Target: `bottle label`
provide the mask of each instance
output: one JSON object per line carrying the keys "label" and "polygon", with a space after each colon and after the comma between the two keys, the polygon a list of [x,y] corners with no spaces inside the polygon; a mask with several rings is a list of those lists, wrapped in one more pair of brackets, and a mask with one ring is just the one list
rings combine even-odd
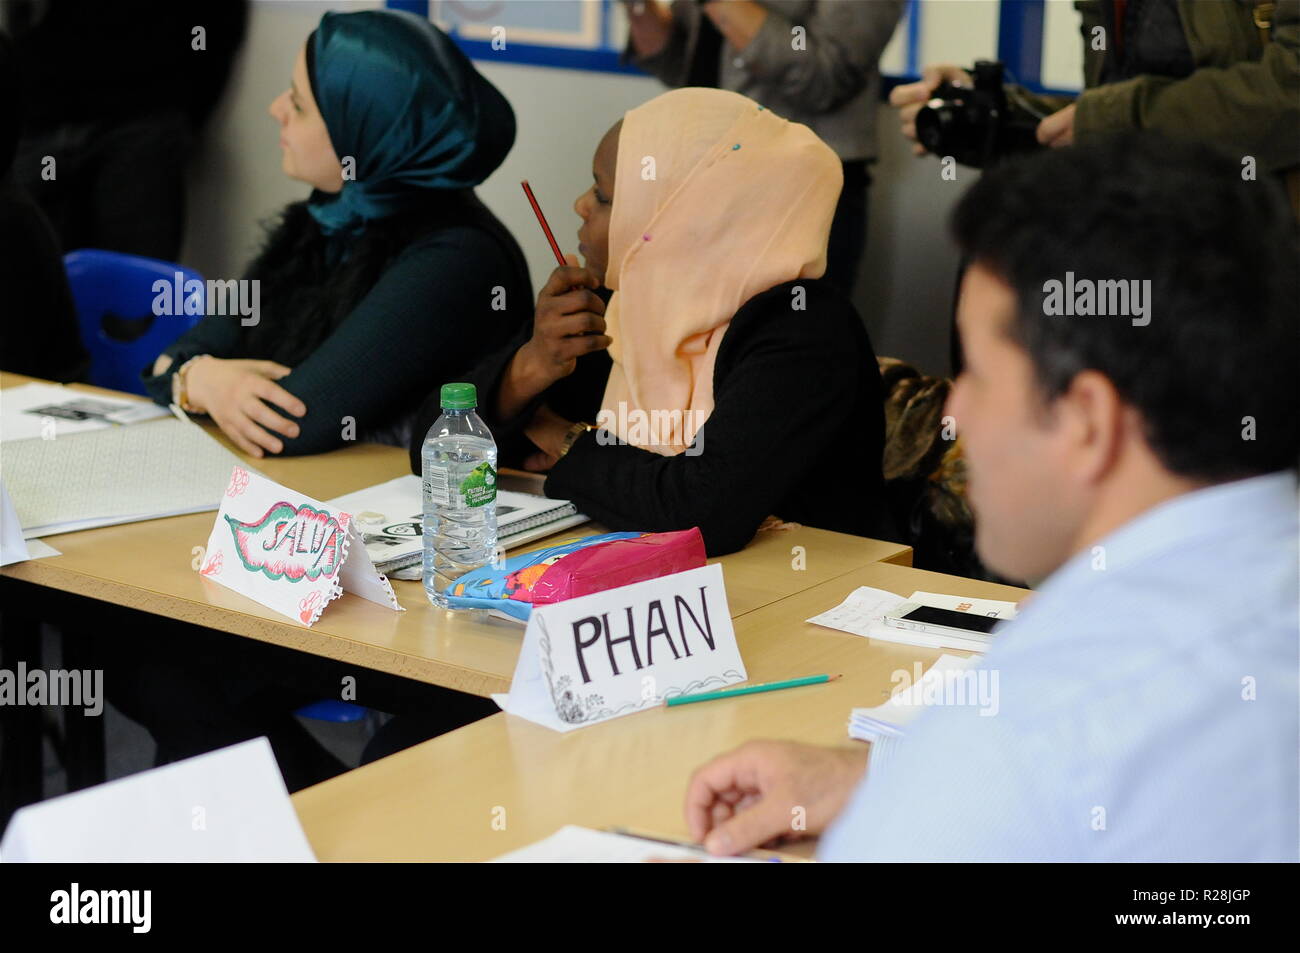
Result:
{"label": "bottle label", "polygon": [[451,506],[452,500],[450,493],[448,467],[425,466],[423,476],[423,489],[425,498],[437,505],[444,506]]}
{"label": "bottle label", "polygon": [[474,468],[471,472],[460,484],[458,489],[466,507],[480,507],[494,502],[496,498],[496,485],[497,475],[490,462],[484,460]]}

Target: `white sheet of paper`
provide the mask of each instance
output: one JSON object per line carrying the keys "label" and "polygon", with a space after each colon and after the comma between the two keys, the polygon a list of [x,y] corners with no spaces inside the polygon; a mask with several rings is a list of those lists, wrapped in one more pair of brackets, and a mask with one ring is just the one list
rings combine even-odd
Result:
{"label": "white sheet of paper", "polygon": [[27,560],[30,556],[29,549],[23,537],[22,527],[2,477],[0,479],[0,566]]}
{"label": "white sheet of paper", "polygon": [[907,601],[894,593],[863,586],[854,590],[837,606],[806,620],[807,622],[859,635],[867,636],[872,625],[880,622],[885,614]]}
{"label": "white sheet of paper", "polygon": [[25,541],[28,552],[28,560],[43,558],[62,555],[61,551],[57,549],[40,539],[26,539]]}
{"label": "white sheet of paper", "polygon": [[23,532],[16,512],[2,477],[0,479],[0,566],[28,560],[61,555],[60,551],[39,539],[24,539]]}
{"label": "white sheet of paper", "polygon": [[[492,696],[506,712],[562,732],[659,706],[666,697],[712,690],[747,680],[726,599],[722,567],[714,564],[532,609],[508,696]],[[586,620],[610,619],[610,641],[627,634],[627,610],[630,606],[636,632],[637,658],[627,642],[615,642],[619,671],[613,672],[604,638],[599,637],[587,658],[590,678],[583,677],[577,640],[591,631],[580,628]],[[669,635],[649,638],[651,613],[656,604]],[[702,632],[706,623],[714,645],[710,650]]]}
{"label": "white sheet of paper", "polygon": [[268,740],[264,737],[21,808],[13,817],[0,844],[0,858],[5,862],[314,862],[315,858],[292,805]]}
{"label": "white sheet of paper", "polygon": [[233,469],[205,550],[200,574],[310,627],[329,603],[346,591],[398,611],[403,611],[387,579],[375,570],[351,514],[340,511],[237,465]]}
{"label": "white sheet of paper", "polygon": [[929,606],[981,615],[1004,620],[1015,618],[1017,611],[1017,603],[1000,600],[980,599],[922,591],[914,591],[908,600]]}
{"label": "white sheet of paper", "polygon": [[693,860],[708,863],[763,863],[760,859],[735,857],[712,857],[702,849],[662,843],[635,836],[571,825],[566,825],[549,837],[530,845],[495,858],[491,863],[641,863],[656,860]]}
{"label": "white sheet of paper", "polygon": [[[59,385],[34,383],[0,389],[0,441],[40,438],[51,439],[70,434],[134,423],[167,415],[166,409],[144,399],[112,398],[87,393]],[[51,408],[50,413],[35,413],[43,408]],[[84,415],[89,415],[80,420],[69,418]]]}

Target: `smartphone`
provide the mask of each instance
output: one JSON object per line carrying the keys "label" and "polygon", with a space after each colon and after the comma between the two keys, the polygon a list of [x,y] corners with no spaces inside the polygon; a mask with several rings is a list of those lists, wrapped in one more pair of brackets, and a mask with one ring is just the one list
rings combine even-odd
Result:
{"label": "smartphone", "polygon": [[1001,620],[995,617],[968,613],[908,602],[886,614],[882,621],[891,626],[936,634],[955,633],[968,636],[989,635]]}

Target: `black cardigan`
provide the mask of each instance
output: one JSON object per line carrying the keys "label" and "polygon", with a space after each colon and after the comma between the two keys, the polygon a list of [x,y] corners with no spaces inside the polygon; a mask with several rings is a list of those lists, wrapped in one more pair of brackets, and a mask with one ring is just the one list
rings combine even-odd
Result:
{"label": "black cardigan", "polygon": [[[581,511],[613,530],[669,531],[699,526],[711,557],[742,549],[767,515],[820,528],[879,538],[896,538],[885,500],[882,472],[884,429],[881,381],[871,343],[851,302],[822,279],[781,284],[748,300],[735,315],[721,343],[714,368],[715,409],[697,436],[698,455],[667,456],[628,445],[601,444],[612,435],[594,431],[582,436],[550,472],[544,488],[548,496],[576,501]],[[579,358],[574,372],[537,397],[512,421],[497,420],[493,413],[500,381],[514,354],[532,332],[527,327],[509,344],[465,376],[479,388],[480,413],[497,439],[501,464],[518,465],[533,448],[521,432],[542,402],[568,420],[594,422],[612,362],[604,350]],[[419,474],[422,440],[440,412],[435,392],[417,414],[410,451],[412,470]],[[791,310],[795,285],[806,289],[806,310]]]}
{"label": "black cardigan", "polygon": [[[404,426],[431,386],[435,389],[449,375],[503,346],[521,328],[531,326],[532,292],[526,262],[512,235],[470,191],[442,195],[438,203],[411,216],[419,231],[382,268],[375,282],[306,357],[292,364],[292,372],[277,383],[307,404],[298,438],[281,437],[284,456],[320,453],[343,445],[346,419],[354,421],[356,440],[381,439],[402,444],[408,439]],[[148,395],[165,407],[171,400],[171,377],[187,359],[202,353],[224,358],[283,358],[251,347],[237,317],[210,314],[163,351],[174,360],[164,373],[154,376],[147,367],[141,375]],[[279,326],[276,314],[299,307],[305,296],[294,296],[294,288],[284,288],[275,302],[264,299],[261,319],[270,329]],[[291,206],[281,231],[318,228],[302,202]],[[327,284],[339,275],[339,268],[322,268],[316,279]]]}

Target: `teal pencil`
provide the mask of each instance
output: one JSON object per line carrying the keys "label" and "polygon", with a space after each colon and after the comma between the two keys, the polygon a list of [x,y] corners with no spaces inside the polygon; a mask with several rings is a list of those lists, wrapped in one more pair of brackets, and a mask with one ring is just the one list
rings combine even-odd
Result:
{"label": "teal pencil", "polygon": [[838,679],[842,676],[821,674],[788,680],[725,690],[673,697],[665,701],[666,706],[670,707],[697,702],[726,698],[827,682]]}

